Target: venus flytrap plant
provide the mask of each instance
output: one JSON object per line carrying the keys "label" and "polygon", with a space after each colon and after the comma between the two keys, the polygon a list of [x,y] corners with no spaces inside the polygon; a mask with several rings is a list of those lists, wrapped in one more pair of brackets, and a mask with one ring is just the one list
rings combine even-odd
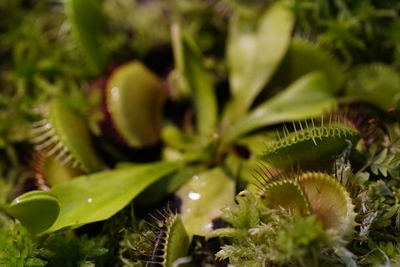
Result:
{"label": "venus flytrap plant", "polygon": [[[282,2],[270,5],[256,21],[251,22],[244,18],[232,19],[232,30],[228,44],[228,62],[231,68],[232,102],[227,104],[225,114],[236,113],[235,103],[241,103],[244,98],[243,106],[237,109],[243,119],[236,124],[225,125],[224,119],[218,129],[216,124],[218,116],[216,107],[217,103],[210,75],[202,62],[200,52],[191,38],[185,34],[175,36],[176,42],[181,43],[175,50],[181,54],[180,71],[190,89],[196,112],[196,134],[192,140],[193,144],[199,142],[200,146],[194,145],[193,150],[180,147],[176,149],[182,149],[182,159],[188,163],[200,163],[209,166],[215,164],[223,164],[226,150],[236,139],[258,128],[288,120],[298,119],[318,114],[331,106],[333,99],[324,73],[308,73],[287,89],[278,94],[246,115],[245,112],[271,77],[284,55],[290,39],[293,18],[288,8]],[[111,76],[106,89],[106,101],[113,124],[124,138],[134,146],[139,146],[154,143],[154,138],[149,142],[133,142],[138,131],[149,126],[152,130],[145,134],[142,133],[140,138],[149,138],[150,134],[157,134],[158,114],[148,117],[153,126],[140,120],[132,121],[130,114],[133,108],[144,114],[157,113],[161,104],[161,83],[158,78],[148,72],[139,62],[121,67]],[[129,184],[127,170],[121,170],[95,174],[88,177],[82,177],[67,184],[54,187],[50,191],[65,205],[64,201],[72,203],[81,203],[81,209],[75,206],[77,213],[65,214],[61,211],[59,219],[47,233],[71,225],[77,225],[105,218],[110,215],[89,217],[85,219],[73,219],[82,210],[90,209],[95,213],[92,205],[87,205],[88,199],[96,199],[96,195],[103,189],[103,185],[108,187],[107,194],[103,201],[121,193],[112,189],[111,183],[116,183],[120,179]],[[274,48],[277,41],[282,44],[273,59],[268,54],[261,57],[246,55],[250,51],[244,43],[240,44],[237,40],[248,41],[256,47],[265,49],[264,44]],[[65,129],[66,133],[77,136],[71,138],[73,144],[69,150],[78,150],[75,154],[79,157],[87,156],[87,151],[78,151],[87,146],[87,138],[70,128]],[[65,194],[87,182],[94,188],[86,189],[91,192],[85,199],[74,194],[64,200]],[[210,216],[228,203],[224,201],[212,208],[208,214],[204,214],[200,228],[210,224],[217,215]],[[258,63],[257,72],[241,72],[240,68],[244,66],[242,61],[237,61],[234,50],[252,66],[255,59]],[[223,199],[233,199],[234,191],[234,174],[228,174],[226,178],[232,185],[227,187]],[[276,23],[281,24],[284,35],[279,35],[281,40],[264,39],[267,33],[271,36]],[[315,106],[305,106],[300,104],[307,99],[298,98],[306,94],[314,97]],[[134,92],[146,99],[146,106],[131,105],[131,101],[140,101],[133,97]],[[57,123],[61,126],[70,124],[71,118],[63,118],[69,114],[66,110],[64,115],[60,113]],[[100,183],[108,175],[116,175],[115,181],[104,184]],[[113,211],[110,205],[106,213],[111,215],[119,210],[122,204],[114,205]],[[210,173],[210,185],[213,180],[227,175],[218,175]],[[129,84],[133,74],[137,81],[131,88]],[[246,27],[255,22],[257,26],[255,31]],[[135,194],[128,194],[120,203],[124,203]],[[207,198],[202,197],[196,203],[207,202]],[[199,149],[205,152],[187,156]],[[293,108],[283,113],[282,106]],[[189,199],[183,199],[183,205],[190,203]],[[199,196],[205,196],[206,192],[199,192]],[[53,152],[59,151],[56,144]],[[190,181],[186,186],[190,188],[190,184],[195,182]],[[244,89],[251,84],[251,90]],[[268,119],[261,120],[260,115]],[[223,145],[219,147],[219,138]],[[205,186],[203,190],[208,190],[209,186]],[[200,231],[188,231],[192,234]],[[161,177],[156,174],[155,180]],[[143,82],[139,83],[139,75]],[[230,119],[231,115],[223,115]],[[93,182],[99,178],[99,183]],[[239,22],[243,19],[248,22]],[[42,127],[48,124],[38,125]]]}
{"label": "venus flytrap plant", "polygon": [[[196,70],[190,68],[191,57],[193,46],[183,44],[188,43],[187,37],[178,37],[181,31],[178,24],[174,25],[172,33],[177,64],[177,72],[184,75],[184,80],[193,94],[197,115],[197,122],[207,126],[198,126],[199,133],[207,127],[208,134],[205,139],[211,153],[206,159],[221,163],[225,160],[222,156],[237,139],[257,129],[276,123],[315,116],[330,108],[334,102],[331,89],[323,73],[309,73],[290,87],[254,109],[250,114],[245,114],[248,108],[273,74],[285,52],[289,41],[288,37],[291,33],[292,17],[286,6],[277,3],[272,5],[256,20],[250,21],[246,18],[236,18],[231,21],[232,32],[228,41],[228,64],[231,68],[230,74],[232,97],[222,112],[223,117],[217,131],[211,137],[214,121],[214,97],[209,85],[209,81],[206,74],[193,76]],[[279,42],[279,50],[274,56],[250,53],[257,53],[249,49],[248,45],[263,49],[278,44],[274,42]],[[280,40],[265,39],[268,32],[277,28],[269,28],[273,20],[275,24],[281,24],[285,35],[280,34]],[[304,110],[300,102],[305,101],[304,96],[310,97],[314,97],[315,106],[308,105]],[[197,201],[193,201],[186,196],[180,196],[183,203],[203,203],[202,197]],[[183,152],[183,158],[191,152],[182,146],[175,148]],[[201,107],[210,104],[212,115],[208,114]],[[210,216],[204,213],[204,225],[210,224]],[[223,207],[219,205],[210,210],[211,214]],[[201,96],[195,94],[198,89],[203,87]],[[226,191],[226,198],[233,198],[232,194]],[[203,68],[196,67],[198,71],[207,71]],[[175,135],[176,137],[186,135],[184,133]],[[204,159],[200,153],[198,160]],[[187,187],[191,184],[197,182],[189,181]],[[214,151],[212,142],[217,145]],[[196,191],[200,197],[204,194]],[[190,210],[192,204],[187,204]],[[205,76],[201,80],[196,78]],[[197,206],[206,204],[193,204]],[[205,199],[204,203],[210,200]],[[240,57],[245,61],[240,61]],[[203,85],[197,83],[201,81]],[[215,141],[211,138],[215,136]]]}
{"label": "venus flytrap plant", "polygon": [[[194,108],[194,118],[185,123],[195,127],[182,127],[171,122],[162,128],[161,111],[164,102],[163,81],[138,61],[122,65],[111,74],[104,89],[105,118],[104,125],[118,134],[119,144],[127,144],[134,148],[144,148],[156,144],[161,136],[164,142],[163,161],[145,164],[136,164],[77,177],[70,181],[52,186],[49,192],[59,206],[59,215],[53,212],[50,220],[40,223],[35,232],[42,235],[107,219],[119,211],[141,193],[142,202],[138,198],[136,204],[151,204],[174,192],[181,202],[180,208],[181,214],[174,219],[166,240],[170,241],[163,255],[166,260],[161,263],[171,267],[175,252],[169,251],[185,238],[172,229],[186,229],[189,240],[195,235],[204,236],[210,234],[215,220],[220,218],[222,208],[233,203],[237,181],[244,180],[237,168],[247,157],[236,151],[241,144],[253,160],[258,150],[251,142],[240,142],[255,131],[268,135],[266,128],[283,122],[302,120],[321,115],[335,105],[334,94],[340,83],[331,84],[331,73],[339,77],[341,72],[328,67],[331,58],[315,47],[302,46],[291,43],[294,16],[286,2],[275,2],[270,4],[254,19],[235,11],[231,18],[227,47],[227,58],[231,95],[224,107],[218,107],[220,101],[216,96],[212,73],[206,66],[200,49],[193,38],[177,23],[172,26],[172,37],[176,63],[175,73],[188,93]],[[346,192],[332,177],[322,173],[309,173],[265,184],[263,209],[268,206],[275,208],[286,207],[289,211],[275,211],[266,216],[277,218],[280,213],[287,213],[281,221],[293,221],[292,215],[301,218],[313,214],[317,219],[310,219],[309,224],[321,225],[327,229],[341,229],[338,225],[343,222],[346,231],[350,231],[352,219],[342,220],[344,211],[352,215]],[[287,137],[295,140],[289,144],[297,152],[314,146],[314,138],[324,139],[319,147],[330,157],[344,149],[347,139],[356,142],[358,136],[350,127],[332,124],[303,130]],[[50,122],[54,131],[61,131],[63,143],[74,156],[82,162],[92,160],[87,134],[66,126],[75,121],[63,107],[52,103],[57,118]],[[18,203],[25,198],[22,194],[9,207],[10,213],[20,220],[28,228],[36,227],[26,214],[39,212],[43,197],[39,195],[29,203],[31,210]],[[284,72],[280,64],[285,61],[284,66],[295,66],[293,55],[301,58],[305,54],[312,59],[304,71],[293,68],[292,77],[293,83],[279,83],[279,79],[273,77],[276,71]],[[52,138],[53,132],[47,132],[47,121],[37,126],[46,128],[39,139],[49,139],[49,149],[46,143],[40,143],[48,156],[57,155],[63,151]],[[258,104],[254,101],[265,89],[283,88],[270,98]],[[324,202],[339,201],[341,206],[335,210]],[[319,186],[326,196],[314,192],[310,183]],[[84,168],[85,164],[79,162],[85,172],[100,171],[96,168]],[[88,48],[97,42],[94,35],[87,43]],[[330,212],[338,216],[337,222],[326,215]],[[301,163],[301,152],[293,155]],[[90,38],[90,33],[82,29],[85,38]],[[91,56],[95,55],[99,51],[93,50]],[[288,49],[290,54],[285,58]]]}
{"label": "venus flytrap plant", "polygon": [[[220,240],[222,246],[216,257],[237,266],[287,265],[311,266],[340,264],[355,267],[355,253],[360,264],[398,264],[399,192],[397,131],[393,121],[398,120],[398,75],[391,66],[381,64],[361,65],[344,73],[342,65],[328,51],[340,51],[348,61],[369,62],[378,53],[387,64],[391,64],[397,23],[387,27],[397,16],[395,5],[370,3],[357,0],[348,6],[342,1],[254,1],[226,0],[231,9],[222,2],[177,0],[171,6],[189,7],[190,23],[163,4],[157,8],[157,1],[150,7],[156,10],[143,25],[152,25],[151,21],[173,21],[171,37],[176,67],[169,76],[169,87],[164,91],[165,81],[137,59],[114,69],[103,91],[104,138],[97,132],[97,144],[102,144],[101,155],[113,170],[104,171],[105,165],[93,149],[84,119],[80,118],[59,100],[52,100],[43,121],[35,123],[35,144],[39,149],[38,163],[33,166],[50,192],[34,191],[17,197],[8,208],[9,214],[19,219],[32,234],[41,235],[40,242],[53,233],[109,218],[133,200],[138,218],[174,192],[181,214],[166,216],[156,232],[145,237],[156,240],[144,246],[150,251],[138,265],[173,266],[191,259],[190,266],[199,266],[195,248],[183,259],[192,237],[196,243],[204,237],[228,237]],[[132,51],[132,37],[150,44],[160,37],[145,41],[147,35],[139,36],[145,26],[125,25],[123,14],[130,13],[129,8],[112,16],[110,24],[104,24],[102,8],[108,1],[65,1],[67,20],[57,14],[57,23],[43,24],[43,18],[52,16],[42,14],[18,27],[19,19],[10,13],[16,22],[5,25],[8,37],[0,31],[0,51],[7,63],[10,50],[17,63],[0,65],[7,73],[7,79],[0,76],[7,94],[12,96],[16,87],[18,96],[41,95],[30,104],[16,109],[26,109],[66,88],[84,84],[95,75],[101,75],[107,66],[109,47],[123,47],[112,60],[125,61],[125,55],[142,57],[144,63],[154,55],[153,47]],[[339,100],[365,102],[380,110],[381,139],[365,138],[367,113],[353,125],[344,118],[316,118],[338,104],[334,94],[345,95]],[[207,8],[218,14],[218,22],[229,21],[225,63],[221,62],[221,49],[212,45],[226,37],[224,24],[207,28],[214,22],[196,20]],[[148,1],[137,1],[131,5],[113,1],[115,5],[105,12],[115,12],[119,5],[147,11]],[[144,164],[135,162],[120,163],[120,159],[137,158],[150,151],[152,159],[163,161]],[[331,38],[333,47],[323,47],[293,36],[292,32],[326,44]],[[169,117],[176,102],[189,100],[180,115]],[[0,149],[24,137],[6,138],[0,133]],[[16,4],[0,3],[0,11],[11,9],[13,5],[25,6],[25,1],[14,0]],[[114,234],[125,227],[130,219],[125,218],[112,226]],[[385,36],[383,32],[395,36],[386,43],[385,38],[375,38],[380,45],[369,47],[374,36]],[[126,236],[124,249],[144,251],[141,242],[130,247]],[[60,53],[50,51],[53,39],[58,44],[65,42]],[[237,205],[232,203],[236,191],[246,187],[256,194],[245,191],[237,196]],[[251,171],[260,159],[265,161],[258,165],[256,178],[251,178]],[[360,46],[360,32],[366,32],[369,40]],[[214,231],[221,217],[229,225]],[[49,37],[31,48],[25,48],[43,36]],[[52,1],[46,4],[33,4],[59,8],[60,4]],[[305,20],[317,24],[305,30],[302,26]],[[340,172],[344,169],[358,173],[341,177]],[[47,34],[38,34],[34,30],[37,23]],[[0,109],[8,103],[1,92]],[[21,254],[21,261],[5,261],[32,264]],[[275,139],[275,130],[281,128],[281,123],[287,123]],[[332,165],[339,165],[335,175],[330,175]],[[248,185],[258,179],[258,191]],[[81,264],[89,264],[83,249]],[[61,236],[55,243],[68,247]],[[82,58],[88,70],[74,64],[75,60],[81,65]],[[84,110],[88,103],[73,103]],[[164,101],[169,92],[172,96],[164,107]],[[28,32],[14,34],[12,28]],[[375,4],[386,9],[370,9]],[[5,164],[0,150],[0,166]],[[14,113],[0,113],[1,118]],[[36,265],[45,265],[44,261],[36,261]],[[354,219],[353,201],[357,214]],[[355,220],[357,233],[353,235]],[[4,257],[0,250],[0,263]],[[362,108],[354,113],[364,113]],[[55,28],[59,24],[67,27]]]}

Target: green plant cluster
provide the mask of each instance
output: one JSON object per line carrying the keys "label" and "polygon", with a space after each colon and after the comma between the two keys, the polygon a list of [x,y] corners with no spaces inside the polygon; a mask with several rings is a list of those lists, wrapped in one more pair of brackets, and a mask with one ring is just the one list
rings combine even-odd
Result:
{"label": "green plant cluster", "polygon": [[86,235],[78,237],[71,232],[52,235],[51,237],[41,240],[37,240],[31,236],[23,226],[19,223],[9,219],[2,215],[1,220],[1,227],[0,238],[1,242],[0,253],[0,266],[28,266],[32,267],[49,266],[80,266],[84,267],[95,266],[95,262],[99,260],[108,250],[104,248],[105,236],[98,238],[89,239]]}
{"label": "green plant cluster", "polygon": [[[220,251],[215,255],[223,260],[229,258],[229,262],[234,266],[292,265],[299,266],[357,266],[364,264],[371,266],[385,265],[394,266],[398,264],[400,251],[399,234],[400,211],[399,200],[399,167],[396,161],[399,157],[397,146],[398,135],[394,134],[397,130],[399,123],[387,123],[393,142],[387,139],[376,142],[369,148],[358,148],[364,155],[362,167],[351,166],[347,157],[337,159],[334,170],[338,172],[337,176],[351,194],[357,215],[357,225],[355,235],[350,243],[346,242],[341,236],[334,232],[324,230],[320,221],[313,215],[308,216],[298,219],[284,209],[269,209],[262,203],[262,199],[255,197],[250,191],[242,191],[236,198],[236,204],[228,207],[223,210],[222,218],[228,223],[227,227],[215,230],[209,237],[219,236],[229,240],[227,245],[222,246]],[[357,160],[352,159],[353,164],[357,164]],[[352,169],[357,171],[353,174]]]}
{"label": "green plant cluster", "polygon": [[334,266],[395,265],[400,263],[400,114],[400,38],[400,6],[396,1],[296,0],[267,1],[213,0],[84,0],[53,1],[7,0],[0,2],[0,196],[0,266]]}
{"label": "green plant cluster", "polygon": [[[231,237],[232,244],[223,246],[220,251],[216,254],[217,258],[224,259],[229,258],[229,262],[234,266],[258,266],[275,264],[280,265],[311,266],[317,266],[327,264],[331,265],[339,262],[350,265],[354,261],[348,256],[352,253],[346,249],[343,242],[340,238],[325,231],[322,224],[313,215],[299,219],[298,220],[286,210],[282,209],[269,209],[258,201],[249,191],[242,191],[237,198],[237,204],[224,210],[223,219],[231,225],[231,227],[219,229],[215,231],[215,235]],[[343,259],[339,258],[343,255]]]}

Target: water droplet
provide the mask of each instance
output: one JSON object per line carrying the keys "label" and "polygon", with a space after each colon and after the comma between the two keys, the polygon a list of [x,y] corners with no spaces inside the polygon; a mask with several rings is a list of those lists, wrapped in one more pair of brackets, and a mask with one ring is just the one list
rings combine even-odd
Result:
{"label": "water droplet", "polygon": [[201,196],[199,193],[191,192],[189,192],[188,197],[193,200],[198,200]]}
{"label": "water droplet", "polygon": [[205,227],[203,229],[207,232],[213,229],[212,225],[213,227],[213,224],[211,223],[209,223],[203,226]]}
{"label": "water droplet", "polygon": [[119,101],[120,97],[120,95],[119,88],[117,87],[113,87],[111,90],[111,96],[114,102],[115,101]]}

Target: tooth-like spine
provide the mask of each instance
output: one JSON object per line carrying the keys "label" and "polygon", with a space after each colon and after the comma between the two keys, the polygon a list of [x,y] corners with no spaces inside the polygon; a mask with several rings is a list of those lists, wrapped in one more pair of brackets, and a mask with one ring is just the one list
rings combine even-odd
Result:
{"label": "tooth-like spine", "polygon": [[[44,154],[46,157],[50,157],[54,155],[56,160],[60,160],[62,165],[64,165],[71,161],[72,157],[67,147],[63,143],[58,136],[56,130],[53,126],[51,122],[46,118],[39,121],[32,123],[32,128],[30,132],[32,136],[31,141],[35,146],[35,150],[39,152]],[[78,164],[74,163],[72,168],[76,168]]]}
{"label": "tooth-like spine", "polygon": [[56,144],[51,150],[49,150],[46,154],[46,156],[50,157],[51,156],[61,149],[63,146],[62,142],[61,141],[57,143]]}
{"label": "tooth-like spine", "polygon": [[267,145],[267,151],[271,150],[272,151],[274,147],[284,147],[289,146],[298,142],[310,139],[313,141],[314,145],[317,145],[316,137],[320,140],[324,137],[328,137],[335,136],[339,138],[343,136],[346,137],[351,134],[358,134],[355,128],[347,122],[344,123],[338,122],[332,125],[331,123],[325,123],[325,126],[316,126],[313,119],[311,119],[311,129],[308,123],[309,122],[305,121],[305,129],[300,121],[298,124],[300,129],[297,129],[294,122],[292,124],[295,131],[290,134],[285,124],[283,127],[282,131],[285,135],[281,137],[278,131],[277,133],[278,138],[273,142]]}

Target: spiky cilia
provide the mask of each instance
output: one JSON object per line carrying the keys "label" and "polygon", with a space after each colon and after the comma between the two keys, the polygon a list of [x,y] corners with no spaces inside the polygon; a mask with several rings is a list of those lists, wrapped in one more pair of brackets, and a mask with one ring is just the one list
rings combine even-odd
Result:
{"label": "spiky cilia", "polygon": [[335,158],[339,156],[347,149],[354,147],[360,138],[360,134],[356,128],[341,115],[331,114],[328,116],[323,116],[316,122],[313,118],[309,121],[300,122],[292,122],[293,131],[289,131],[287,126],[285,125],[281,134],[277,131],[277,139],[267,145],[266,151],[262,154],[262,159],[270,164],[274,167],[282,169],[286,169],[295,166],[301,166],[302,169],[317,170],[322,170],[329,169]]}

